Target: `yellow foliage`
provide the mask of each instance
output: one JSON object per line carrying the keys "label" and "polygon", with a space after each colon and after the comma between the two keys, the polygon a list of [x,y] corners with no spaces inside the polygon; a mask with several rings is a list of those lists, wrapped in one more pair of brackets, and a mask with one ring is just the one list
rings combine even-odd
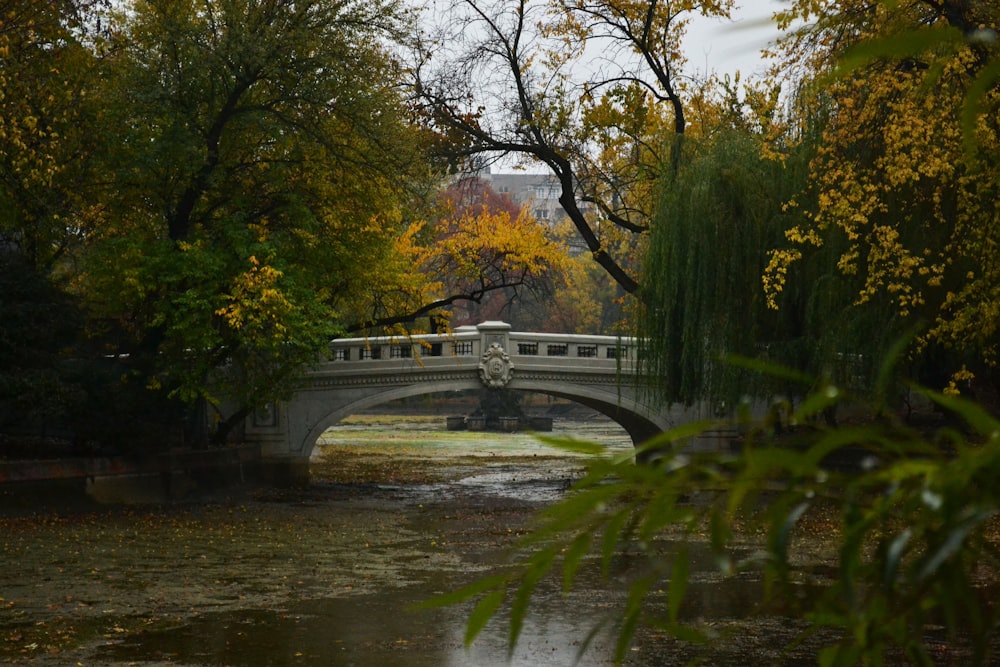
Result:
{"label": "yellow foliage", "polygon": [[492,211],[484,207],[477,213],[467,213],[452,221],[438,242],[429,251],[426,257],[427,264],[442,262],[451,277],[463,277],[467,279],[479,279],[488,273],[508,273],[536,274],[562,263],[563,256],[556,252],[543,227],[523,208],[516,219],[512,220],[509,213],[503,210]]}
{"label": "yellow foliage", "polygon": [[974,374],[963,365],[959,370],[953,373],[949,379],[948,384],[943,390],[943,393],[956,396],[960,394],[959,383],[969,384],[974,378]]}
{"label": "yellow foliage", "polygon": [[70,251],[83,232],[92,229],[92,221],[81,214],[89,204],[77,181],[88,162],[88,145],[93,136],[88,134],[84,92],[95,58],[77,43],[65,24],[58,3],[39,3],[34,0],[10,0],[5,3],[0,21],[0,166],[4,193],[15,201],[17,210],[2,222],[20,225],[13,235],[40,266],[50,266],[59,255]]}
{"label": "yellow foliage", "polygon": [[[787,65],[806,67],[823,87],[809,90],[802,106],[804,123],[819,108],[827,113],[820,146],[811,165],[811,189],[791,204],[806,209],[808,223],[787,231],[790,248],[773,251],[763,281],[769,305],[775,308],[792,263],[803,257],[797,248],[820,245],[831,233],[842,235],[848,242],[837,263],[839,271],[863,278],[856,300],[862,304],[881,294],[892,300],[900,317],[920,315],[934,321],[924,340],[965,349],[977,349],[986,357],[994,356],[1000,325],[1000,267],[994,258],[1000,246],[1000,215],[995,204],[1000,183],[995,157],[999,152],[997,113],[1000,97],[996,80],[982,100],[973,130],[977,151],[968,152],[962,119],[970,86],[983,61],[975,46],[931,44],[911,54],[876,59],[842,77],[829,76],[848,46],[911,34],[929,23],[946,26],[944,13],[935,17],[930,2],[881,3],[798,0],[781,17],[784,22],[810,21],[810,28],[791,35],[778,50]],[[978,16],[995,31],[1000,20],[1000,10],[988,2],[972,2],[962,10]]]}
{"label": "yellow foliage", "polygon": [[430,304],[440,304],[434,311],[440,316],[454,298],[480,298],[492,291],[529,284],[544,278],[551,272],[561,270],[566,259],[561,247],[548,238],[547,229],[524,210],[514,219],[507,210],[482,206],[477,209],[461,210],[446,202],[441,209],[447,214],[432,225],[425,221],[413,221],[393,239],[385,256],[380,259],[380,269],[362,288],[363,294],[356,295],[365,313],[362,322],[372,322],[419,310]]}
{"label": "yellow foliage", "polygon": [[762,282],[767,304],[770,309],[778,309],[778,299],[785,286],[788,270],[791,265],[801,259],[803,253],[796,249],[779,249],[771,251],[768,264],[762,277]]}
{"label": "yellow foliage", "polygon": [[256,256],[249,256],[250,268],[235,278],[230,294],[224,297],[227,305],[217,310],[216,315],[220,316],[231,329],[245,333],[278,336],[285,334],[286,328],[283,323],[295,307],[280,289],[279,284],[283,274],[280,270],[259,261]]}

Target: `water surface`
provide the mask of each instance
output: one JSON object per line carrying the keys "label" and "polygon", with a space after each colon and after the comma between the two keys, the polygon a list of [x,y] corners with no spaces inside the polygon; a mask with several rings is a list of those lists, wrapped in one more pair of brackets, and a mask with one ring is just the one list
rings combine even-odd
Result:
{"label": "water surface", "polygon": [[[314,452],[314,485],[302,491],[261,493],[200,505],[118,508],[72,515],[4,518],[0,587],[0,663],[42,665],[344,665],[378,667],[611,664],[615,639],[613,623],[595,632],[620,606],[629,572],[625,565],[604,581],[595,567],[585,570],[575,591],[563,594],[556,581],[542,585],[515,650],[508,655],[507,626],[501,613],[469,648],[462,642],[470,606],[414,609],[418,603],[506,567],[512,547],[538,510],[562,496],[580,471],[581,458],[550,447],[528,434],[448,433],[438,421],[353,422],[326,433]],[[778,651],[796,628],[781,618],[743,627],[741,618],[760,601],[761,583],[753,580],[719,580],[709,564],[695,562],[686,614],[714,620],[737,639],[715,648],[712,664],[796,664]],[[638,666],[683,664],[702,650],[646,631],[629,650],[628,664]],[[610,452],[630,452],[628,436],[610,421],[561,423],[556,434],[604,442]],[[758,658],[746,663],[747,650]]]}

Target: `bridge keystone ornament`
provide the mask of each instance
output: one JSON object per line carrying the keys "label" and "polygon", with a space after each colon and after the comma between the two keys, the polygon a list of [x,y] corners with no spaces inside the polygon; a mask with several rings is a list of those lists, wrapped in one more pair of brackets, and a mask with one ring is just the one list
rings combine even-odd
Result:
{"label": "bridge keystone ornament", "polygon": [[483,353],[479,367],[479,372],[482,383],[487,387],[496,389],[503,388],[511,379],[514,367],[508,355],[499,343],[492,343],[488,349]]}

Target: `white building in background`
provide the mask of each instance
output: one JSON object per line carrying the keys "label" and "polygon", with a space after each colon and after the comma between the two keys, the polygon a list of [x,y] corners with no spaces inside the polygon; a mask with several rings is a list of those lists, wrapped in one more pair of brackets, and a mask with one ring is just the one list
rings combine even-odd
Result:
{"label": "white building in background", "polygon": [[[568,218],[558,200],[561,193],[561,187],[557,178],[551,174],[509,173],[493,173],[486,167],[476,173],[477,177],[490,186],[496,193],[509,196],[514,203],[522,207],[526,207],[535,219],[552,227]],[[585,252],[587,248],[582,238],[572,234],[568,241],[570,253],[574,255]],[[582,212],[589,216],[594,209],[589,203],[577,202]]]}
{"label": "white building in background", "polygon": [[497,193],[508,195],[513,202],[527,208],[537,220],[553,225],[565,218],[565,213],[558,201],[561,190],[557,178],[551,174],[508,173],[498,174],[492,173],[487,167],[476,174]]}

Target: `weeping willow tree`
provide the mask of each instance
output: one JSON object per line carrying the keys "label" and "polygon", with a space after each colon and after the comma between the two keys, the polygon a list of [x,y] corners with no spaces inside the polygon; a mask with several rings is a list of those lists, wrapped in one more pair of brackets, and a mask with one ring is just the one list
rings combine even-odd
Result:
{"label": "weeping willow tree", "polygon": [[777,310],[767,307],[761,281],[772,249],[788,245],[784,232],[795,224],[799,209],[785,206],[793,195],[807,191],[807,168],[814,146],[808,141],[799,141],[781,161],[764,156],[760,136],[744,129],[727,128],[698,144],[689,143],[681,167],[664,178],[644,267],[643,315],[640,319],[640,338],[646,341],[642,354],[645,370],[664,401],[689,405],[703,400],[714,406],[733,405],[745,397],[766,397],[793,392],[780,378],[753,370],[752,365],[729,363],[733,356],[770,362],[859,389],[869,384],[883,354],[900,333],[900,327],[884,304],[873,302],[860,309],[854,303],[859,276],[848,276],[837,270],[836,261],[843,239],[831,239],[795,268],[795,276],[789,276]]}

